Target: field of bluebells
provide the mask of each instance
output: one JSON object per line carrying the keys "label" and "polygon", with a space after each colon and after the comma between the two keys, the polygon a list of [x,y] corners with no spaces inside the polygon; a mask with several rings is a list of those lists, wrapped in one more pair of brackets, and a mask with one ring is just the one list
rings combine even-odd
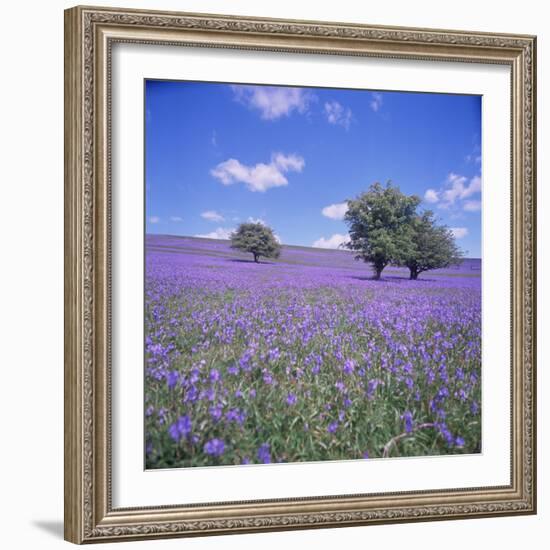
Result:
{"label": "field of bluebells", "polygon": [[371,281],[368,265],[355,261],[349,252],[284,246],[279,260],[254,264],[251,256],[230,249],[228,241],[148,235],[146,243],[145,352],[145,398],[146,468],[158,468],[473,453],[481,451],[481,261],[465,260],[461,266],[422,274],[418,281],[409,281],[406,271],[386,267],[381,281]]}

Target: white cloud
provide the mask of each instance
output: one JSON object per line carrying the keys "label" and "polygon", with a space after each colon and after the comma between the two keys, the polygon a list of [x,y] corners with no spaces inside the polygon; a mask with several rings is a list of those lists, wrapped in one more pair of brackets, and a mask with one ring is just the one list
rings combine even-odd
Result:
{"label": "white cloud", "polygon": [[[481,152],[481,144],[477,143],[475,143],[470,154],[466,155],[465,160],[468,164],[469,163],[481,164],[482,159]],[[474,139],[474,141],[477,141],[477,135]]]}
{"label": "white cloud", "polygon": [[183,218],[179,216],[172,216],[169,218],[171,222],[175,222],[178,223],[183,221]]}
{"label": "white cloud", "polygon": [[464,227],[454,227],[450,229],[456,239],[460,239],[464,237],[468,234],[468,229]]}
{"label": "white cloud", "polygon": [[284,172],[292,171],[301,172],[305,164],[304,160],[301,156],[293,154],[288,155],[284,155],[283,153],[278,152],[272,155],[272,163],[280,170]]}
{"label": "white cloud", "polygon": [[159,223],[160,221],[160,217],[156,216],[153,216],[149,217],[149,223],[154,224]]}
{"label": "white cloud", "polygon": [[201,217],[206,220],[219,223],[224,221],[224,217],[220,214],[213,210],[209,210],[201,213]]}
{"label": "white cloud", "polygon": [[481,177],[479,176],[475,176],[470,180],[470,184],[465,188],[463,193],[460,198],[466,198],[476,193],[482,192],[481,191]]}
{"label": "white cloud", "polygon": [[211,232],[204,234],[198,234],[194,235],[195,237],[204,238],[214,239],[229,240],[232,232],[233,232],[233,228],[225,228],[219,227]]}
{"label": "white cloud", "polygon": [[343,220],[346,213],[348,209],[348,205],[346,201],[345,203],[340,203],[332,204],[323,208],[321,212],[326,217],[335,220]]}
{"label": "white cloud", "polygon": [[293,154],[287,155],[280,153],[273,153],[270,164],[260,163],[253,166],[246,166],[236,159],[231,158],[219,164],[210,171],[211,175],[217,179],[224,185],[231,185],[238,182],[245,183],[250,191],[259,192],[265,192],[270,188],[284,186],[288,185],[288,181],[284,174],[291,171],[297,172],[301,172],[305,164],[304,160],[301,156]]}
{"label": "white cloud", "polygon": [[382,94],[377,92],[373,92],[372,94],[372,98],[370,104],[371,109],[375,112],[378,112],[381,107],[383,102],[383,98]]}
{"label": "white cloud", "polygon": [[[193,236],[200,238],[205,238],[223,240],[229,240],[232,234],[235,230],[235,228],[227,228],[219,227],[215,229],[215,230],[205,234],[197,234]],[[266,225],[264,221],[260,219],[256,219],[249,217],[247,221],[251,223],[260,223]],[[280,244],[282,244],[282,240],[278,234],[274,234],[275,240]]]}
{"label": "white cloud", "polygon": [[343,107],[338,101],[334,101],[324,103],[324,111],[328,121],[330,124],[339,125],[343,126],[346,130],[349,129],[352,119],[352,113],[351,109]]}
{"label": "white cloud", "polygon": [[476,204],[480,202],[477,200],[464,200],[481,192],[481,178],[478,174],[469,180],[467,177],[451,172],[447,177],[443,185],[439,190],[429,189],[425,192],[424,197],[425,201],[433,204],[437,203],[440,208],[448,209],[456,205],[460,208],[470,211],[476,210]]}
{"label": "white cloud", "polygon": [[269,120],[275,120],[283,116],[289,116],[294,110],[302,114],[308,111],[310,102],[316,97],[310,92],[301,88],[268,86],[253,86],[231,85],[236,100],[254,110],[258,110],[262,119]]}
{"label": "white cloud", "polygon": [[436,191],[432,189],[428,189],[425,193],[424,198],[427,202],[431,203],[435,203],[438,202],[439,198],[439,193]]}
{"label": "white cloud", "polygon": [[442,192],[442,205],[450,206],[459,198],[465,193],[465,188],[464,184],[466,183],[467,179],[466,177],[454,173],[450,173],[447,178],[445,183],[446,187]]}
{"label": "white cloud", "polygon": [[469,212],[473,212],[481,210],[481,201],[477,200],[468,200],[466,201],[465,201],[463,206],[464,210]]}
{"label": "white cloud", "polygon": [[331,249],[335,249],[339,248],[341,244],[345,243],[348,239],[347,235],[338,234],[334,234],[326,240],[323,236],[312,244],[313,247],[318,248]]}

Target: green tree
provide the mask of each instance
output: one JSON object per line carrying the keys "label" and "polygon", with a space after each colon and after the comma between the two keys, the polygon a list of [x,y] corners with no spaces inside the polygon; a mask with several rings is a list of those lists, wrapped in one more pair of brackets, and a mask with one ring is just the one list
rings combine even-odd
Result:
{"label": "green tree", "polygon": [[459,263],[464,255],[461,249],[456,245],[454,236],[451,230],[443,225],[437,225],[432,211],[426,211],[416,216],[410,221],[410,228],[412,235],[412,246],[405,249],[398,259],[397,264],[409,268],[410,272],[410,279],[416,280],[419,274],[429,270],[447,267]]}
{"label": "green tree", "polygon": [[372,264],[375,271],[375,279],[380,279],[382,271],[389,263],[400,263],[413,252],[414,247],[411,223],[421,199],[416,195],[407,196],[389,182],[384,186],[376,181],[367,191],[362,193],[355,199],[347,201],[348,209],[344,219],[348,223],[350,240],[344,246],[356,253],[356,258]]}
{"label": "green tree", "polygon": [[254,260],[257,264],[260,257],[273,258],[279,258],[281,247],[274,234],[271,228],[261,223],[247,222],[249,223],[241,223],[231,235],[231,248],[237,249],[253,254]]}

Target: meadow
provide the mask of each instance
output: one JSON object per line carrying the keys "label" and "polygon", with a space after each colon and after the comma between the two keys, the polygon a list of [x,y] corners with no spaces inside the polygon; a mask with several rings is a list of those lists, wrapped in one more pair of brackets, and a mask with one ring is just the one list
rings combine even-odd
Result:
{"label": "meadow", "polygon": [[387,267],[380,281],[372,281],[369,265],[354,260],[351,252],[283,246],[280,258],[255,264],[251,256],[231,249],[227,241],[147,234],[145,276],[145,408],[146,468],[156,468],[359,459],[475,453],[481,451],[481,260],[465,260],[460,266],[423,273],[417,281],[409,281],[407,270]]}

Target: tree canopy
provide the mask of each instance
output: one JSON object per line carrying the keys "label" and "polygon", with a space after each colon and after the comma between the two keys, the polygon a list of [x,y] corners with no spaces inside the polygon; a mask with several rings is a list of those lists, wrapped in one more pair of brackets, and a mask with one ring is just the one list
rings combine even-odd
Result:
{"label": "tree canopy", "polygon": [[362,193],[355,199],[347,201],[348,209],[344,219],[349,224],[350,241],[344,246],[356,253],[356,258],[372,264],[375,272],[374,279],[379,279],[384,268],[389,264],[408,267],[411,279],[417,279],[420,273],[428,270],[445,267],[459,262],[462,257],[462,252],[455,243],[452,231],[444,225],[437,225],[432,211],[417,212],[421,199],[415,195],[406,195],[390,182],[384,186],[379,183],[372,184],[368,190]]}
{"label": "tree canopy", "polygon": [[447,227],[443,225],[438,226],[432,211],[426,211],[412,219],[410,228],[412,233],[412,246],[405,250],[397,264],[409,268],[411,279],[415,280],[421,272],[450,266],[459,263],[463,256],[462,252],[456,244],[452,231]]}
{"label": "tree canopy", "polygon": [[375,279],[379,279],[382,271],[390,262],[401,261],[413,246],[412,241],[411,222],[415,215],[416,209],[420,203],[420,197],[413,195],[407,196],[389,182],[384,186],[377,182],[372,185],[368,191],[362,193],[355,199],[347,201],[348,209],[344,218],[349,226],[350,241],[344,246],[356,253],[356,258],[373,264],[375,272]]}
{"label": "tree canopy", "polygon": [[231,248],[236,249],[253,254],[254,260],[257,264],[260,257],[273,258],[279,258],[281,247],[272,229],[262,223],[248,222],[246,223],[241,223],[231,235]]}

